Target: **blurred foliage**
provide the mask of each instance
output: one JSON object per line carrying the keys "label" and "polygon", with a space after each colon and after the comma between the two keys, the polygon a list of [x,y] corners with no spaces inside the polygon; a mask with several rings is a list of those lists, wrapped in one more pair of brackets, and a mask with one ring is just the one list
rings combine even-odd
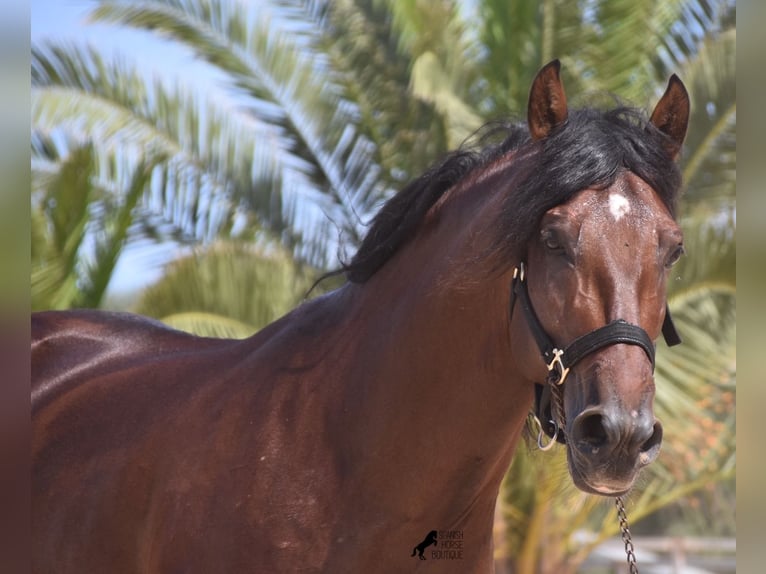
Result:
{"label": "blurred foliage", "polygon": [[174,327],[202,335],[238,338],[249,336],[286,313],[300,303],[311,285],[309,277],[298,267],[289,254],[279,247],[259,248],[250,243],[230,242],[219,242],[171,263],[160,281],[144,291],[134,310],[139,313],[157,318]]}

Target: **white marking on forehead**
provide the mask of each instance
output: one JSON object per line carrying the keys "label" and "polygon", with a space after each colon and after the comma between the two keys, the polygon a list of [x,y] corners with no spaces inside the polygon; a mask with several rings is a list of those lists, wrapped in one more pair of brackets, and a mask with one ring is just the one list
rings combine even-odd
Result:
{"label": "white marking on forehead", "polygon": [[622,217],[630,212],[630,204],[628,199],[623,195],[615,192],[609,193],[609,208],[610,212],[616,221],[619,221]]}

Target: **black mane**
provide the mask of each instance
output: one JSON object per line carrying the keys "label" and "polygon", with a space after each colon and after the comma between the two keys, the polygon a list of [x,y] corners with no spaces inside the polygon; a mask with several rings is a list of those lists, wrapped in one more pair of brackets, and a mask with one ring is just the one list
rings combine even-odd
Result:
{"label": "black mane", "polygon": [[494,231],[494,252],[512,264],[519,247],[527,243],[546,210],[565,202],[577,192],[588,187],[609,187],[624,170],[633,172],[655,190],[673,216],[681,181],[680,170],[663,146],[666,136],[654,127],[641,111],[626,106],[604,111],[589,108],[570,111],[567,121],[542,141],[532,141],[525,123],[492,123],[479,130],[469,143],[450,153],[439,163],[411,182],[381,208],[353,259],[342,268],[349,280],[356,283],[364,283],[404,244],[412,237],[426,213],[440,197],[471,173],[484,167],[512,151],[518,151],[511,160],[521,176],[515,188],[506,195]]}

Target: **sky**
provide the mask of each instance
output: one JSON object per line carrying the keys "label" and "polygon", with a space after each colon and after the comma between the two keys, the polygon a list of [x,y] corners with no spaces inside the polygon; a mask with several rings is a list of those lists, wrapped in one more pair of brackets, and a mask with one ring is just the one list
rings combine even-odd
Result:
{"label": "sky", "polygon": [[[76,43],[81,46],[91,44],[105,55],[120,55],[150,79],[155,76],[174,82],[178,80],[202,93],[224,95],[219,79],[208,65],[195,59],[189,50],[162,40],[156,36],[146,32],[123,29],[110,25],[88,22],[88,14],[95,4],[92,0],[32,0],[30,5],[31,39],[33,45],[50,41]],[[119,260],[108,290],[109,294],[129,293],[155,282],[162,274],[162,266],[179,254],[176,245],[148,246],[144,243],[125,250]]]}
{"label": "sky", "polygon": [[191,83],[204,87],[204,82],[213,76],[204,74],[205,65],[194,60],[189,50],[162,40],[146,32],[133,31],[106,24],[88,22],[88,14],[95,4],[92,0],[32,0],[30,5],[31,25],[31,37],[33,44],[39,42],[53,39],[94,45],[104,54],[122,54],[137,64],[150,75],[154,74],[166,77],[180,77]]}

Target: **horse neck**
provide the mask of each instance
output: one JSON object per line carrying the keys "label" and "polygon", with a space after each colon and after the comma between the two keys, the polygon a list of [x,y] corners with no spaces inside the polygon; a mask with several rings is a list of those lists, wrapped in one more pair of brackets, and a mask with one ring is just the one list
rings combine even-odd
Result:
{"label": "horse neck", "polygon": [[[423,232],[364,285],[348,287],[354,300],[353,331],[358,334],[339,419],[347,422],[349,465],[366,468],[369,474],[396,477],[397,483],[411,487],[411,496],[397,496],[394,501],[405,504],[410,514],[420,504],[432,512],[440,500],[447,509],[463,511],[484,499],[491,508],[532,399],[532,386],[515,375],[515,358],[511,348],[508,320],[509,273],[484,273],[485,277],[468,281],[453,280],[454,276],[469,277],[471,256],[464,249],[460,237],[453,233],[447,242],[437,229]],[[474,236],[469,229],[463,235]]]}

